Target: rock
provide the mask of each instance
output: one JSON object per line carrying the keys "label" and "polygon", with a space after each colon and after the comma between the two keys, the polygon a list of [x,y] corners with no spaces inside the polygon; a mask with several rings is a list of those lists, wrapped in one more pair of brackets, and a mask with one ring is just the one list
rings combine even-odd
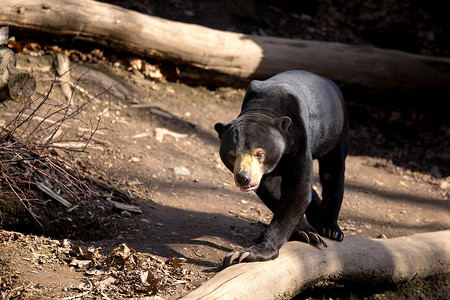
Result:
{"label": "rock", "polygon": [[179,175],[188,176],[190,175],[190,171],[186,168],[182,167],[175,167],[174,170],[175,174]]}

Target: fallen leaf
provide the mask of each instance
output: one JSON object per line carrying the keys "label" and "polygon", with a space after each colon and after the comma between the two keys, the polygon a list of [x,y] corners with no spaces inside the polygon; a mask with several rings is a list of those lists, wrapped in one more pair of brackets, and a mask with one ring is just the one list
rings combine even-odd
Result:
{"label": "fallen leaf", "polygon": [[165,262],[168,263],[175,267],[180,267],[188,260],[184,258],[179,258],[173,257],[175,258],[170,258]]}

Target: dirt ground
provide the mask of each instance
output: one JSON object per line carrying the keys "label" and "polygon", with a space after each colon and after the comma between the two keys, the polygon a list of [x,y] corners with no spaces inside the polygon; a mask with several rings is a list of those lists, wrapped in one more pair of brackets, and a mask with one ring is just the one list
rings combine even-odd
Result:
{"label": "dirt ground", "polygon": [[[96,131],[85,152],[56,150],[51,156],[76,167],[91,187],[98,190],[100,197],[79,200],[70,199],[75,205],[69,210],[48,196],[46,201],[35,201],[31,203],[43,226],[28,217],[24,227],[14,223],[14,218],[8,218],[8,211],[2,211],[4,228],[25,233],[0,231],[0,253],[1,295],[3,299],[94,298],[149,297],[158,289],[157,298],[178,299],[218,272],[223,258],[230,250],[250,245],[271,219],[271,214],[254,193],[242,193],[235,187],[231,173],[223,166],[218,155],[219,141],[213,127],[216,122],[228,122],[237,116],[245,91],[240,89],[193,87],[177,82],[151,80],[133,67],[140,62],[131,58],[115,63],[99,51],[75,63],[72,51],[71,78],[80,87],[73,96],[76,105],[91,100],[77,119],[68,121],[66,140],[80,138],[91,120],[101,117],[100,128]],[[449,151],[450,125],[441,112],[433,110],[424,111],[420,102],[404,106],[403,98],[396,102],[364,101],[353,95],[347,99],[351,124],[351,148],[347,162],[345,195],[339,222],[345,234],[371,238],[382,236],[389,238],[450,228],[450,212],[449,189],[450,184]],[[85,253],[90,245],[98,250],[94,262],[110,264],[113,253],[131,253],[141,261],[139,277],[146,270],[153,270],[159,279],[158,284],[148,278],[143,288],[130,287],[134,279],[124,278],[116,270],[92,275],[93,270],[72,262],[81,254],[69,254],[74,245],[80,245]],[[36,95],[46,95],[56,75],[53,68],[54,55],[34,51],[18,54],[18,67],[33,74],[37,81]],[[20,108],[15,102],[0,103],[0,126],[5,126]],[[52,103],[65,103],[62,86],[54,85],[49,96]],[[139,208],[143,212],[113,208],[110,198]],[[445,295],[450,289],[448,282],[439,282],[439,291]],[[314,188],[321,190],[316,171]],[[136,251],[128,250],[124,243]]]}

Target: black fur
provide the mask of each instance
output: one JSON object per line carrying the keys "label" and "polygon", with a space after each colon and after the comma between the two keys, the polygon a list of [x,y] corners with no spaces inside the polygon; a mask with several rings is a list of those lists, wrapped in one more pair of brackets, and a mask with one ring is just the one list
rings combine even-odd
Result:
{"label": "black fur", "polygon": [[[233,164],[229,157],[229,153],[249,152],[257,148],[264,149],[265,155],[262,178],[256,192],[261,199],[274,214],[272,221],[259,238],[255,245],[247,249],[233,251],[227,257],[237,254],[243,261],[262,261],[276,258],[280,247],[298,230],[307,231],[316,231],[322,236],[341,241],[344,236],[337,223],[338,216],[344,192],[344,174],[348,145],[348,122],[344,99],[338,87],[331,81],[323,77],[304,71],[288,71],[272,77],[264,81],[252,81],[247,90],[239,116],[228,124],[216,123],[215,128],[221,140],[220,155],[225,165],[233,172]],[[322,201],[312,187],[314,159],[318,159],[321,185],[323,189]],[[225,265],[233,263],[231,258]],[[308,223],[303,219],[305,213]]]}

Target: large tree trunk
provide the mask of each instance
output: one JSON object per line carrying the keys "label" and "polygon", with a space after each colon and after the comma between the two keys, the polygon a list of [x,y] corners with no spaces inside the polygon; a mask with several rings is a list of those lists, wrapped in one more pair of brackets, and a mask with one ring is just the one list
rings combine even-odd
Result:
{"label": "large tree trunk", "polygon": [[447,91],[450,86],[450,59],[415,55],[399,51],[380,49],[368,46],[354,46],[337,43],[309,41],[248,35],[215,30],[196,25],[179,23],[146,15],[104,3],[87,0],[80,1],[74,0],[2,0],[0,11],[0,23],[40,32],[61,35],[70,35],[80,39],[98,42],[113,48],[164,61],[172,61],[180,66],[180,78],[196,80],[199,84],[241,85],[246,84],[251,79],[263,79],[280,72],[292,69],[303,69],[323,75],[339,83],[354,85],[378,92],[396,90],[404,91],[436,89]]}
{"label": "large tree trunk", "polygon": [[366,239],[353,236],[346,237],[342,242],[327,241],[329,248],[319,248],[299,242],[290,242],[282,247],[278,258],[272,261],[251,263],[243,263],[226,268],[201,286],[183,298],[187,300],[194,299],[259,299],[283,299],[292,297],[300,292],[307,286],[321,281],[332,282],[337,280],[347,282],[375,285],[397,283],[417,278],[450,273],[450,230],[389,239]]}

